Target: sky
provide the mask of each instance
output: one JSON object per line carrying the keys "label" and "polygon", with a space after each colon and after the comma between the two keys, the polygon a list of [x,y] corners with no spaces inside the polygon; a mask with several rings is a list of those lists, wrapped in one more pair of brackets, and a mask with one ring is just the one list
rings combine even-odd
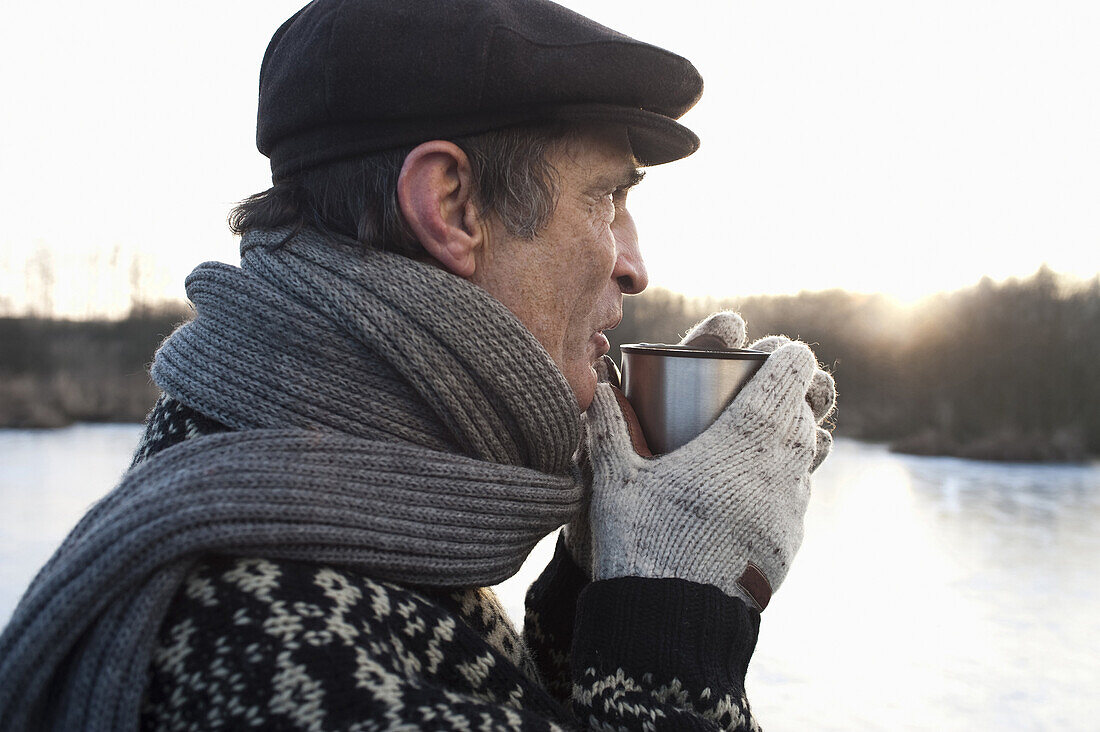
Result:
{"label": "sky", "polygon": [[[640,39],[691,58],[706,80],[703,99],[682,121],[704,140],[700,152],[686,160],[654,168],[630,198],[653,285],[700,296],[733,297],[837,288],[886,294],[905,302],[974,284],[985,274],[997,280],[1031,274],[1043,264],[1072,277],[1092,278],[1100,268],[1100,4],[1086,0],[833,0],[663,0],[567,0],[563,4]],[[0,43],[0,309],[21,309],[47,296],[60,314],[91,315],[128,306],[131,281],[139,281],[145,298],[183,298],[183,277],[201,260],[237,261],[237,242],[224,223],[232,203],[270,186],[268,162],[253,146],[259,62],[272,32],[301,5],[300,0],[193,0],[189,2],[6,3]],[[41,287],[47,269],[52,287]]]}

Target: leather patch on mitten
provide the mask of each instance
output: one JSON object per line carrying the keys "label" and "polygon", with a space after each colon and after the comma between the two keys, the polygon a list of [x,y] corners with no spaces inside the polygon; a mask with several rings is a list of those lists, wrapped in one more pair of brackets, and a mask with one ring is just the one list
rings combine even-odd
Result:
{"label": "leather patch on mitten", "polygon": [[750,562],[736,584],[755,602],[758,610],[763,611],[771,600],[772,589],[766,577],[755,565]]}
{"label": "leather patch on mitten", "polygon": [[639,456],[649,458],[653,456],[640,425],[639,421],[633,408],[619,388],[611,387],[624,418],[634,450]]}
{"label": "leather patch on mitten", "polygon": [[618,367],[610,356],[605,354],[595,363],[595,368],[599,381],[608,383],[615,388],[621,388],[621,375]]}

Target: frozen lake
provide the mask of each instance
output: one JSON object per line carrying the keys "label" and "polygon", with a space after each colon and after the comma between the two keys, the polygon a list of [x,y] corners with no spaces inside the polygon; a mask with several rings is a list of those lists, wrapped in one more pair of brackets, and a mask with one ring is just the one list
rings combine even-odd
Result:
{"label": "frozen lake", "polygon": [[[838,439],[833,455],[818,473],[803,547],[790,574],[763,616],[760,643],[749,669],[748,692],[757,716],[767,730],[1038,730],[1096,730],[1100,715],[1100,466],[1024,466],[893,455],[879,446]],[[5,622],[33,574],[89,505],[110,489],[126,466],[141,428],[134,425],[81,425],[54,431],[0,431],[0,622]],[[517,621],[522,620],[522,592],[550,557],[552,536],[538,546],[520,573],[500,586],[501,597]]]}

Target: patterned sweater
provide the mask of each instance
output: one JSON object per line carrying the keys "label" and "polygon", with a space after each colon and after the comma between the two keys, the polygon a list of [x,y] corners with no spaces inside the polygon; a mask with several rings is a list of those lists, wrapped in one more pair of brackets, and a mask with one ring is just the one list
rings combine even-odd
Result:
{"label": "patterned sweater", "polygon": [[[159,633],[143,710],[143,730],[528,730],[589,729],[612,730],[757,730],[744,693],[745,672],[757,638],[759,614],[713,587],[680,580],[629,578],[590,582],[559,542],[555,557],[527,593],[523,637],[518,634],[490,588],[447,590],[382,582],[341,567],[250,557],[208,556],[199,560],[173,601]],[[134,463],[188,438],[229,429],[164,396],[150,414]]]}

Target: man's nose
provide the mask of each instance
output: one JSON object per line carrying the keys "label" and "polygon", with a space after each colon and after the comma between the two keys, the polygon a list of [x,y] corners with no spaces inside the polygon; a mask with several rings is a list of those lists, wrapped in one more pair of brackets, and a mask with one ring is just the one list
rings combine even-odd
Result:
{"label": "man's nose", "polygon": [[621,252],[619,258],[621,272],[616,277],[621,291],[625,294],[633,295],[641,293],[648,285],[649,281],[647,269],[638,249],[634,246],[630,257]]}
{"label": "man's nose", "polygon": [[639,247],[637,230],[633,219],[626,210],[618,211],[612,226],[617,248],[617,258],[613,274],[623,294],[640,294],[649,284],[648,273]]}

